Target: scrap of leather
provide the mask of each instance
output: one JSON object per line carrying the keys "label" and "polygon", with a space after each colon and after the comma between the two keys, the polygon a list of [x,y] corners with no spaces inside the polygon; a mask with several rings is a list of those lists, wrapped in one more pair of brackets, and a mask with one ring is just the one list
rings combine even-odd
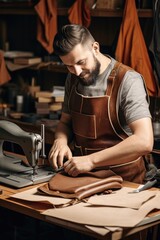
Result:
{"label": "scrap of leather", "polygon": [[76,177],[72,177],[63,171],[58,173],[53,177],[51,179],[48,183],[41,186],[37,189],[39,193],[48,194],[46,195],[61,197],[65,198],[81,200],[98,193],[103,193],[108,190],[114,190],[121,189],[123,180],[121,176],[116,175],[113,171],[109,170],[96,170],[98,171],[83,173]]}
{"label": "scrap of leather", "polygon": [[33,202],[42,203],[47,207],[50,208],[54,208],[63,207],[69,205],[70,205],[71,199],[66,199],[61,197],[57,197],[51,196],[53,197],[48,197],[48,195],[41,195],[37,193],[37,187],[36,187],[34,188],[33,188],[20,192],[17,193],[12,195],[11,198],[17,199],[25,201]]}
{"label": "scrap of leather", "polygon": [[125,207],[129,208],[138,209],[146,202],[150,199],[154,197],[157,193],[157,191],[143,191],[138,193],[138,195],[134,194],[130,194],[131,191],[133,191],[132,188],[124,187],[118,191],[115,191],[114,194],[106,195],[108,196],[104,195],[96,196],[98,195],[92,196],[90,197],[87,202],[94,205],[117,207]]}
{"label": "scrap of leather", "polygon": [[[154,211],[154,215],[156,213],[154,210],[160,209],[160,190],[152,191],[147,190],[143,192],[152,192],[156,195],[143,202],[144,199],[140,193],[135,194],[136,197],[140,196],[142,203],[140,207],[136,209],[130,208],[129,204],[125,207],[119,207],[123,197],[119,196],[119,204],[116,206],[109,206],[99,205],[81,202],[77,204],[71,206],[69,203],[70,199],[59,198],[55,197],[41,196],[37,194],[37,188],[38,187],[21,192],[12,195],[13,198],[21,199],[26,201],[41,202],[46,203],[50,202],[53,206],[48,207],[48,210],[43,211],[43,216],[44,214],[47,220],[48,218],[51,222],[54,217],[72,222],[83,224],[94,227],[107,227],[107,229],[110,227],[116,227],[116,229],[119,227],[133,227],[140,223],[147,215],[147,220],[149,219],[148,214]],[[115,197],[116,193],[120,194],[123,188],[117,191],[113,191],[112,194]],[[155,217],[160,219],[159,210]],[[133,188],[127,188],[129,192],[133,190]],[[61,206],[68,205],[68,207],[58,208]],[[109,194],[105,197],[109,197],[112,195]],[[132,193],[129,195],[133,197]],[[101,198],[101,195],[98,197]],[[48,204],[45,206],[49,206]]]}
{"label": "scrap of leather", "polygon": [[42,214],[46,216],[46,218],[52,221],[52,217],[65,220],[76,223],[88,225],[93,226],[114,227],[112,226],[119,227],[133,227],[141,223],[146,216],[154,210],[156,209],[160,209],[160,192],[158,192],[155,197],[154,197],[147,201],[138,209],[133,209],[125,207],[126,208],[120,207],[111,207],[91,205],[90,204],[81,202],[81,203],[70,206],[66,208],[51,209],[45,210]]}

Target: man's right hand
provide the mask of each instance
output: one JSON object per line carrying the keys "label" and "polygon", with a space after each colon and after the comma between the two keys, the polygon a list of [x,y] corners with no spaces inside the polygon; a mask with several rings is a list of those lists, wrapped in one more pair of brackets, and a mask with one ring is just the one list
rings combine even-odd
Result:
{"label": "man's right hand", "polygon": [[52,166],[54,170],[55,169],[59,168],[63,166],[64,159],[70,159],[72,157],[72,153],[65,140],[60,138],[58,139],[56,139],[53,144],[50,150],[48,158],[51,166]]}

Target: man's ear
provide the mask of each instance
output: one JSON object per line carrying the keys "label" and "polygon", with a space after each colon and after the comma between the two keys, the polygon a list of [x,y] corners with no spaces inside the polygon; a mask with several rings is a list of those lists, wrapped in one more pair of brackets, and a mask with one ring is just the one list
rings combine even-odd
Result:
{"label": "man's ear", "polygon": [[99,48],[99,43],[98,42],[94,42],[92,46],[95,53],[95,54],[99,53],[100,47]]}

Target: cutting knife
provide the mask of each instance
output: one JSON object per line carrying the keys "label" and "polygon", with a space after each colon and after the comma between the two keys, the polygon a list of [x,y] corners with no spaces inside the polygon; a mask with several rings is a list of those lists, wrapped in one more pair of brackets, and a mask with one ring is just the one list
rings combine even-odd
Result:
{"label": "cutting knife", "polygon": [[145,183],[142,187],[138,187],[138,188],[128,193],[138,193],[145,190],[149,189],[154,186],[157,182],[157,181],[155,178],[154,180],[150,180]]}

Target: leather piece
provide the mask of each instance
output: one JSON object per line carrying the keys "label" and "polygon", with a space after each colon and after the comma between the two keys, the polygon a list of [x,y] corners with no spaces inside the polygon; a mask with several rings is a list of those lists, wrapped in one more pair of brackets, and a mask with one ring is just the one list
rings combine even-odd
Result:
{"label": "leather piece", "polygon": [[[111,227],[121,227],[125,228],[137,226],[136,225],[141,222],[144,226],[145,222],[145,221],[142,223],[143,219],[152,211],[156,210],[154,209],[160,209],[160,194],[158,193],[157,192],[156,196],[147,201],[137,210],[125,207],[118,207],[94,206],[87,203],[80,203],[73,206],[67,207],[69,208],[53,209],[49,209],[43,212],[43,216],[44,215],[50,219],[55,218],[62,219],[66,221],[73,222],[77,224],[80,224],[101,227],[99,226],[106,227],[104,226]],[[159,217],[158,212],[154,216],[152,212],[152,217],[157,215],[157,216],[159,220]],[[150,220],[153,221],[154,218],[151,218]],[[121,201],[121,198],[118,200]],[[52,218],[49,218],[50,215]],[[147,220],[149,220],[149,219],[148,217]],[[133,238],[136,239],[138,238]],[[145,238],[140,238],[143,239]]]}
{"label": "leather piece", "polygon": [[81,200],[85,198],[93,195],[97,193],[102,193],[108,190],[121,189],[123,180],[121,176],[116,175],[113,171],[109,170],[97,170],[97,171],[81,174],[77,177],[72,177],[67,174],[63,171],[58,173],[53,177],[51,179],[48,183],[43,185],[38,188],[38,192],[53,196],[55,196],[72,199],[76,199]]}
{"label": "leather piece", "polygon": [[125,64],[131,67],[141,74],[144,77],[148,92],[150,96],[156,96],[157,94],[157,87],[155,78],[148,52],[141,27],[139,20],[136,6],[135,1],[126,0],[123,12],[123,17],[116,48],[115,55],[116,60]]}
{"label": "leather piece", "polygon": [[86,2],[87,1],[81,0],[76,0],[70,8],[69,7],[68,14],[68,19],[70,23],[79,24],[84,26],[88,28],[90,26],[91,20],[91,15],[89,7]]}
{"label": "leather piece", "polygon": [[53,42],[55,35],[57,32],[57,5],[55,0],[49,1],[51,0],[40,0],[35,6],[34,8],[38,16],[37,23],[37,39],[41,44],[44,48],[49,54],[53,53]]}

